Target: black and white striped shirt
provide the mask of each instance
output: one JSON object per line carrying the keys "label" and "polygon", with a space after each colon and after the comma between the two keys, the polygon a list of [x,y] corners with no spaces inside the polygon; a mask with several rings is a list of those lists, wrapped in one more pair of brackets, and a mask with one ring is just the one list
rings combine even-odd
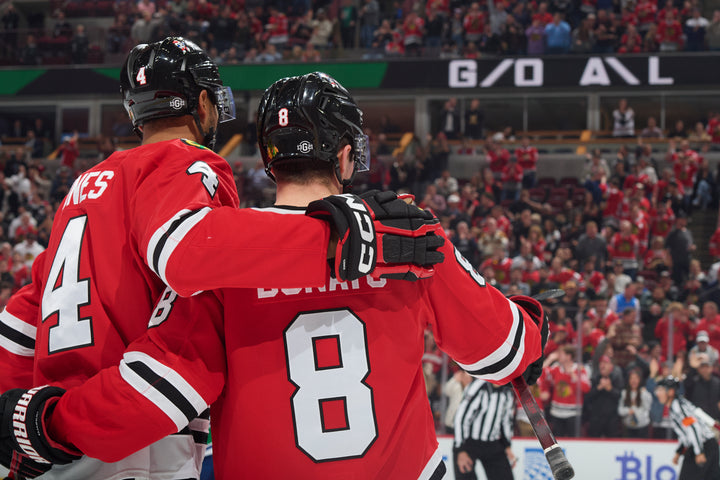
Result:
{"label": "black and white striped shirt", "polygon": [[682,396],[672,401],[669,410],[670,418],[672,422],[673,428],[678,437],[681,446],[685,447],[692,448],[695,455],[704,453],[703,445],[707,440],[715,438],[709,426],[695,416],[694,413],[696,406]]}
{"label": "black and white striped shirt", "polygon": [[512,424],[515,407],[515,399],[512,389],[507,385],[499,388],[488,382],[476,378],[465,390],[463,397],[456,414],[454,423],[455,435],[455,447],[459,448],[469,439],[487,442],[494,441],[502,441],[505,446],[509,446],[512,435]]}

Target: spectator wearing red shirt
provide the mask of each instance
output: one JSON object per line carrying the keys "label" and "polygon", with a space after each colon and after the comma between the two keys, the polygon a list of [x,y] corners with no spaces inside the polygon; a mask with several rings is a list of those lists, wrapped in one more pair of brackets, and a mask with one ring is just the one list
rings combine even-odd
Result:
{"label": "spectator wearing red shirt", "polygon": [[547,2],[542,1],[538,6],[537,12],[532,15],[532,21],[538,20],[540,25],[543,27],[548,24],[553,23],[553,16],[548,10],[548,6]]}
{"label": "spectator wearing red shirt", "polygon": [[78,134],[76,131],[72,136],[68,135],[63,136],[62,143],[58,149],[58,155],[61,159],[61,164],[70,168],[70,169],[74,169],[75,161],[79,155]]}
{"label": "spectator wearing red shirt", "polygon": [[430,15],[431,11],[434,9],[436,13],[446,18],[450,15],[450,0],[427,0],[425,10],[426,17]]}
{"label": "spectator wearing red shirt", "polygon": [[709,338],[709,344],[716,349],[720,349],[720,314],[718,314],[718,307],[716,303],[712,301],[703,302],[702,311],[703,316],[695,326],[693,334],[696,335],[701,331],[705,331]]}
{"label": "spectator wearing red shirt", "polygon": [[268,32],[268,42],[280,50],[288,43],[289,37],[289,22],[287,16],[281,11],[274,7],[271,7],[268,21],[265,27]]}
{"label": "spectator wearing red shirt", "polygon": [[519,164],[523,170],[523,175],[522,184],[523,188],[527,189],[535,187],[537,175],[537,163],[539,155],[536,147],[530,145],[530,138],[526,135],[521,138],[521,145],[514,152]]}
{"label": "spectator wearing red shirt", "polygon": [[638,199],[632,197],[629,211],[626,219],[632,224],[631,232],[635,235],[639,242],[639,246],[638,255],[642,258],[647,250],[649,241],[649,222],[647,213],[640,207],[640,203]]}
{"label": "spectator wearing red shirt", "polygon": [[622,36],[620,42],[620,46],[618,50],[619,53],[639,53],[642,49],[642,39],[638,32],[636,26],[631,23],[626,24],[626,31]]}
{"label": "spectator wearing red shirt", "polygon": [[666,0],[665,4],[662,9],[659,10],[657,14],[657,21],[660,22],[667,17],[667,13],[672,13],[673,18],[678,18],[678,9],[674,7],[674,3],[673,0]]}
{"label": "spectator wearing red shirt", "polygon": [[617,178],[611,178],[611,179],[606,189],[603,193],[603,198],[605,206],[603,212],[603,216],[608,219],[613,219],[617,220],[624,195],[623,191],[619,188],[619,182]]}
{"label": "spectator wearing red shirt", "polygon": [[465,40],[469,43],[477,43],[481,38],[484,31],[486,19],[485,18],[485,14],[480,10],[480,6],[478,2],[473,2],[463,19],[463,26],[465,33]]}
{"label": "spectator wearing red shirt", "polygon": [[501,181],[504,168],[509,163],[510,155],[508,150],[502,147],[499,143],[492,140],[490,136],[486,141],[487,146],[486,149],[486,158],[493,175],[496,180]]}
{"label": "spectator wearing red shirt", "polygon": [[583,395],[589,392],[591,386],[587,372],[584,366],[575,363],[576,348],[572,345],[565,345],[557,350],[557,362],[546,368],[545,373],[547,381],[545,385],[545,391],[550,394],[550,402],[549,419],[554,433],[559,436],[575,436],[575,424],[576,418],[582,414],[582,400],[577,403],[577,389],[579,384],[580,391]]}
{"label": "spectator wearing red shirt", "polygon": [[647,270],[654,270],[658,271],[661,269],[669,269],[671,265],[670,260],[664,246],[664,238],[661,236],[654,236],[651,243],[651,246],[644,255],[643,260],[643,268]]}
{"label": "spectator wearing red shirt", "polygon": [[682,26],[674,15],[672,11],[667,11],[664,17],[658,24],[657,40],[660,46],[660,51],[663,52],[682,50],[683,42],[683,35]]}
{"label": "spectator wearing red shirt", "polygon": [[212,19],[215,13],[215,9],[214,5],[206,0],[198,0],[194,11],[192,16],[196,19],[208,21]]}
{"label": "spectator wearing red shirt", "polygon": [[621,14],[621,23],[627,27],[627,26],[631,24],[637,27],[638,23],[638,17],[634,10],[631,8],[630,4],[626,4],[623,8]]}
{"label": "spectator wearing red shirt", "polygon": [[545,351],[545,355],[548,356],[570,342],[568,333],[571,328],[569,323],[567,324],[559,324],[551,321],[549,328],[549,338],[546,344]]}
{"label": "spectator wearing red shirt", "polygon": [[581,327],[582,329],[582,343],[583,357],[584,361],[589,361],[593,356],[597,347],[606,336],[605,332],[602,329],[595,327],[591,319],[587,317],[583,319]]}
{"label": "spectator wearing red shirt", "polygon": [[642,53],[642,42],[640,36],[638,35],[627,37],[623,35],[620,46],[618,49],[618,53]]}
{"label": "spectator wearing red shirt", "polygon": [[657,8],[657,0],[641,0],[636,4],[635,12],[638,22],[638,31],[645,34],[650,28],[650,26],[654,24],[656,20]]}
{"label": "spectator wearing red shirt", "polygon": [[562,259],[556,256],[551,260],[550,273],[547,280],[561,285],[571,280],[577,283],[581,282],[582,278],[578,272],[564,266]]}
{"label": "spectator wearing red shirt", "polygon": [[623,265],[623,271],[633,279],[635,278],[638,268],[638,257],[640,249],[640,243],[638,239],[632,232],[632,225],[630,221],[623,219],[620,223],[620,228],[618,232],[614,234],[608,246],[609,259],[614,262],[620,260]]}
{"label": "spectator wearing red shirt", "polygon": [[403,23],[402,29],[403,31],[403,42],[406,55],[411,56],[420,56],[423,39],[425,23],[423,19],[411,10],[407,15]]}
{"label": "spectator wearing red shirt", "polygon": [[512,228],[512,224],[508,217],[505,214],[504,208],[500,205],[495,204],[491,209],[490,216],[495,220],[497,224],[497,228],[503,232],[509,238]]}
{"label": "spectator wearing red shirt", "polygon": [[502,193],[502,200],[510,200],[517,201],[519,198],[522,185],[523,175],[523,168],[517,161],[516,157],[512,156],[509,159],[509,163],[503,168],[502,175],[503,188]]}
{"label": "spectator wearing red shirt", "polygon": [[583,269],[580,273],[581,278],[580,285],[581,290],[588,292],[597,292],[602,293],[607,290],[607,282],[603,273],[595,269],[596,260],[594,256],[590,256],[584,261]]}
{"label": "spectator wearing red shirt", "polygon": [[685,197],[690,197],[693,189],[695,175],[698,169],[697,163],[696,163],[691,155],[681,154],[679,161],[675,162],[673,166],[673,171],[676,179],[683,188]]}
{"label": "spectator wearing red shirt", "polygon": [[686,308],[680,302],[673,302],[667,308],[664,316],[658,322],[655,328],[655,336],[660,339],[661,343],[662,352],[667,355],[669,344],[669,329],[670,317],[672,317],[673,331],[672,353],[671,354],[672,358],[682,353],[687,351],[687,338],[691,332],[691,326]]}
{"label": "spectator wearing red shirt", "polygon": [[608,307],[608,301],[604,294],[592,296],[592,308],[586,312],[586,318],[590,319],[595,327],[607,333],[608,328],[620,318],[612,309]]}
{"label": "spectator wearing red shirt", "polygon": [[709,117],[707,128],[707,132],[711,137],[713,143],[720,143],[720,114],[715,112],[710,112]]}

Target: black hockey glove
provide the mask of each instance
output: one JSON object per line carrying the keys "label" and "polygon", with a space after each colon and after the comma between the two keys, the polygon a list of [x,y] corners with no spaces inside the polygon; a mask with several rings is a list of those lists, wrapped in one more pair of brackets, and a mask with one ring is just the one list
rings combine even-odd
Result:
{"label": "black hockey glove", "polygon": [[336,278],[343,281],[356,279],[371,273],[376,278],[392,278],[410,280],[429,277],[434,273],[433,265],[443,261],[444,255],[437,250],[444,244],[444,238],[434,233],[441,227],[438,219],[429,212],[408,204],[404,198],[400,198],[393,192],[370,191],[359,197],[351,194],[334,195],[310,203],[306,211],[307,215],[331,222],[339,236],[335,257],[334,273]]}
{"label": "black hockey glove", "polygon": [[531,317],[534,322],[540,327],[541,345],[541,356],[527,367],[523,375],[528,385],[532,385],[536,383],[542,373],[543,364],[545,359],[544,352],[545,346],[548,340],[549,328],[548,324],[549,318],[540,304],[536,299],[530,297],[517,295],[519,296],[512,296],[511,300],[525,310]]}
{"label": "black hockey glove", "polygon": [[0,412],[2,416],[0,427],[0,461],[12,474],[27,478],[34,478],[50,470],[53,464],[65,464],[81,457],[57,446],[53,446],[45,431],[45,417],[53,411],[56,400],[66,391],[62,388],[50,386],[35,387],[31,390],[17,389],[9,390],[0,396]]}

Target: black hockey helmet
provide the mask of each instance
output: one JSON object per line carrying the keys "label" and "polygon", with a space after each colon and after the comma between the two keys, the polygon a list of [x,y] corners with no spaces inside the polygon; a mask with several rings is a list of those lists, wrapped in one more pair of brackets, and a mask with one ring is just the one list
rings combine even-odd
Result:
{"label": "black hockey helmet", "polygon": [[343,181],[340,177],[337,154],[343,139],[352,147],[352,159],[355,164],[355,172],[369,170],[370,155],[368,138],[362,130],[362,112],[347,90],[329,75],[321,72],[314,72],[301,76],[284,78],[276,82],[266,90],[260,102],[257,123],[259,146],[267,174],[272,178],[271,167],[275,162],[300,158],[317,159],[335,164],[336,177],[344,185],[349,185],[353,179]]}
{"label": "black hockey helmet", "polygon": [[217,66],[203,50],[194,43],[181,37],[168,37],[161,41],[149,44],[141,44],[134,47],[128,55],[120,72],[121,93],[123,97],[123,103],[137,134],[142,138],[142,126],[145,121],[154,119],[177,116],[192,115],[204,138],[204,144],[211,147],[215,136],[215,128],[205,133],[200,126],[197,108],[201,91],[206,89],[218,110],[219,123],[235,119],[235,105],[230,87],[224,87]]}

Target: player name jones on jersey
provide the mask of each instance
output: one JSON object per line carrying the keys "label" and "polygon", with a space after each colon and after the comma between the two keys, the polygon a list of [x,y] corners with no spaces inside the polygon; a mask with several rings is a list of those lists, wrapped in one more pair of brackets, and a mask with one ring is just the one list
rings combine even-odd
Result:
{"label": "player name jones on jersey", "polygon": [[63,207],[68,206],[71,202],[76,205],[87,199],[98,199],[104,193],[108,186],[110,181],[114,176],[114,171],[91,171],[85,173],[76,179],[65,199]]}
{"label": "player name jones on jersey", "polygon": [[[257,288],[257,298],[262,299],[273,298],[279,295],[292,296],[292,295],[316,293],[330,293],[338,291],[359,290],[361,287],[361,282],[372,288],[381,288],[385,287],[387,283],[387,279],[381,279],[375,280],[369,274],[361,279],[355,280],[351,282],[345,282],[339,281],[334,278],[330,278],[327,286],[316,288],[297,288],[271,289]],[[364,284],[363,289],[367,288]]]}

